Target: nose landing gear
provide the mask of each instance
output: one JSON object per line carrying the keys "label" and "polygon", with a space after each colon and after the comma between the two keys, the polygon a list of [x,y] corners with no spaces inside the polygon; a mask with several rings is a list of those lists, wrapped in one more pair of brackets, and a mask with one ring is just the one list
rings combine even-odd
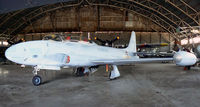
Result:
{"label": "nose landing gear", "polygon": [[37,74],[37,73],[40,69],[37,68],[37,65],[36,68],[35,66],[33,71],[34,77],[33,76],[32,81],[33,85],[38,86],[42,83],[42,78],[38,75]]}

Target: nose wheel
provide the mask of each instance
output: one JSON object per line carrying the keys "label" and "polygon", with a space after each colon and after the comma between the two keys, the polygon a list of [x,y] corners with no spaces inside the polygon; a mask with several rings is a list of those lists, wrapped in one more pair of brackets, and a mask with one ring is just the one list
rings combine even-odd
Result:
{"label": "nose wheel", "polygon": [[40,76],[36,75],[32,78],[32,81],[33,85],[38,86],[42,83],[42,80]]}

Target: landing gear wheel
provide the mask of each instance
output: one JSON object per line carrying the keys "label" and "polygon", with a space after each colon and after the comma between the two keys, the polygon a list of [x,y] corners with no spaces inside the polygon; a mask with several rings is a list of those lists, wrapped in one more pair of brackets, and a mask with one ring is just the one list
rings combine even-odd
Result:
{"label": "landing gear wheel", "polygon": [[109,80],[111,76],[111,70],[109,73]]}
{"label": "landing gear wheel", "polygon": [[120,77],[120,73],[116,65],[113,65],[113,69],[110,73],[109,79],[111,80],[118,79],[116,78]]}
{"label": "landing gear wheel", "polygon": [[111,72],[110,70],[109,76],[109,80],[111,80],[111,81],[116,79],[120,77],[111,78]]}
{"label": "landing gear wheel", "polygon": [[37,75],[33,77],[32,81],[33,85],[38,86],[42,83],[42,80],[40,76]]}
{"label": "landing gear wheel", "polygon": [[187,69],[190,70],[191,68],[191,66],[188,66]]}
{"label": "landing gear wheel", "polygon": [[185,65],[184,70],[190,70],[191,68],[191,66],[186,66]]}

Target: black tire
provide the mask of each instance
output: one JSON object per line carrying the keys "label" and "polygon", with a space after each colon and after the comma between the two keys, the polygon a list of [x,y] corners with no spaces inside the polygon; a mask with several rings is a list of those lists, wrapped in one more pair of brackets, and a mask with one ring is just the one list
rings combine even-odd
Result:
{"label": "black tire", "polygon": [[84,76],[84,70],[86,70],[82,67],[78,67],[80,68],[77,68],[77,70],[75,74],[76,76],[81,77],[79,76]]}
{"label": "black tire", "polygon": [[111,75],[111,70],[109,73],[109,80]]}
{"label": "black tire", "polygon": [[38,86],[42,83],[42,80],[40,76],[37,75],[33,77],[32,81],[33,85]]}
{"label": "black tire", "polygon": [[190,70],[191,68],[191,66],[188,66],[187,69]]}

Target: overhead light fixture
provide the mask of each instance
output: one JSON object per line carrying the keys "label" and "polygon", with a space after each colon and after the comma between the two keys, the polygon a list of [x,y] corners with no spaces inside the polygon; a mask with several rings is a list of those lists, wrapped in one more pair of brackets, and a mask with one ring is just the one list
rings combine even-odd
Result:
{"label": "overhead light fixture", "polygon": [[[200,43],[200,37],[198,35],[197,37],[191,38],[189,40],[189,44],[195,43],[194,44]],[[185,39],[181,40],[181,45],[185,45],[188,44],[188,39]]]}
{"label": "overhead light fixture", "polygon": [[200,33],[200,31],[196,29],[192,29],[191,32],[196,34]]}

